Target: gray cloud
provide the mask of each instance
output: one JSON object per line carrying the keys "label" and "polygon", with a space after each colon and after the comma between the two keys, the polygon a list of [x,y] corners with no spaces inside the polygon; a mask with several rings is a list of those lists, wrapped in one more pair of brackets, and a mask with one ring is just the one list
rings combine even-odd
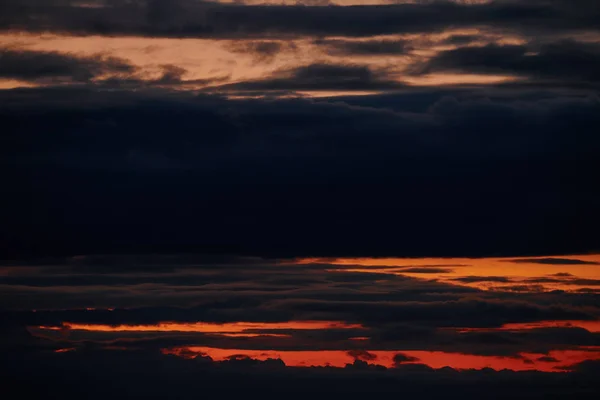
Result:
{"label": "gray cloud", "polygon": [[398,353],[394,355],[393,360],[396,367],[397,367],[405,363],[411,362],[415,362],[419,361],[419,359],[415,357],[409,356],[405,354],[401,353]]}
{"label": "gray cloud", "polygon": [[[577,254],[595,249],[598,189],[587,183],[596,180],[600,100],[590,92],[503,88],[473,89],[403,89],[388,95],[321,99],[262,99],[228,100],[217,95],[138,90],[51,89],[0,91],[2,126],[0,153],[6,182],[11,182],[12,192],[2,213],[3,253],[26,252],[29,247],[51,255],[122,251],[136,253],[159,250],[152,244],[159,240],[162,251],[200,251],[263,254],[271,256],[330,256],[349,255],[384,256]],[[386,83],[386,77],[361,66],[344,67],[319,65],[292,71],[258,86],[315,89],[373,88]],[[44,198],[47,205],[65,210],[60,216],[48,208],[24,206],[34,198]],[[141,163],[131,154],[152,154]],[[553,224],[542,229],[540,222],[551,217]],[[178,167],[164,168],[163,159]],[[173,210],[171,217],[162,216],[165,209]],[[331,227],[327,231],[314,228],[323,224]],[[566,179],[555,182],[558,172]],[[460,232],[448,230],[457,225]]]}
{"label": "gray cloud", "polygon": [[122,1],[98,2],[102,7],[81,7],[74,1],[56,1],[49,7],[40,6],[37,1],[26,1],[8,0],[3,3],[3,13],[0,19],[0,29],[65,32],[77,34],[88,34],[184,37],[263,37],[277,35],[326,35],[365,36],[396,33],[441,31],[447,28],[490,26],[523,32],[531,35],[569,31],[598,30],[598,11],[593,2],[583,1],[572,2],[539,0],[526,2],[515,0],[502,0],[476,4],[460,3],[453,1],[442,1],[349,7],[301,5],[294,6],[222,4],[181,0],[176,2],[146,1],[128,2]]}
{"label": "gray cloud", "polygon": [[419,74],[446,71],[474,73],[518,75],[535,80],[558,80],[557,84],[569,82],[580,82],[597,83],[600,79],[600,45],[593,43],[586,43],[567,40],[557,42],[535,45],[495,45],[461,47],[451,50],[443,51],[423,64],[411,67]]}
{"label": "gray cloud", "polygon": [[295,91],[310,90],[314,91],[327,90],[342,90],[346,91],[365,90],[398,89],[406,87],[402,83],[392,80],[388,75],[387,71],[378,71],[366,65],[316,63],[299,67],[277,71],[270,77],[262,79],[231,84],[227,84],[213,88],[213,90],[250,91]]}
{"label": "gray cloud", "polygon": [[287,41],[261,40],[239,40],[237,41],[232,41],[228,48],[231,51],[238,53],[247,53],[253,55],[254,62],[259,63],[272,63],[280,53],[287,52],[293,52],[297,51],[296,45],[292,42]]}
{"label": "gray cloud", "polygon": [[20,50],[9,48],[0,49],[0,77],[5,78],[44,83],[66,82],[67,83],[88,82],[95,78],[107,75],[128,76],[136,72],[136,68],[123,60],[112,57],[100,55],[89,57],[82,57],[64,53],[44,51]]}
{"label": "gray cloud", "polygon": [[457,34],[456,35],[452,35],[444,40],[443,43],[447,44],[456,45],[462,45],[469,44],[473,42],[476,42],[481,39],[480,35]]}
{"label": "gray cloud", "polygon": [[408,54],[412,48],[407,40],[393,40],[373,39],[357,41],[355,40],[333,39],[319,39],[314,41],[314,44],[319,45],[326,54],[337,56],[365,56],[388,55],[388,56]]}

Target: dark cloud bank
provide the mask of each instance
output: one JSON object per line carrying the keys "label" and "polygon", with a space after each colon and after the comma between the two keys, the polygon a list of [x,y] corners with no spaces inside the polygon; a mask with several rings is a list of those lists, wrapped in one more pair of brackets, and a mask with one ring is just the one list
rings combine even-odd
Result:
{"label": "dark cloud bank", "polygon": [[505,74],[530,77],[536,80],[544,80],[556,83],[567,81],[581,82],[591,84],[597,83],[600,78],[600,47],[599,43],[583,43],[570,40],[565,40],[539,45],[508,45],[502,46],[493,44],[485,46],[460,47],[455,49],[441,52],[421,66],[413,66],[420,73],[426,73],[446,71],[492,74]]}
{"label": "dark cloud bank", "polygon": [[[232,398],[250,394],[268,398],[295,395],[309,395],[316,398],[325,398],[338,395],[356,398],[368,395],[398,395],[424,398],[477,399],[484,393],[486,398],[501,399],[509,396],[516,399],[587,398],[598,390],[594,377],[598,367],[596,363],[586,363],[577,374],[552,375],[540,373],[482,372],[476,371],[460,373],[451,370],[431,371],[426,368],[404,367],[398,370],[384,371],[370,369],[366,362],[358,361],[344,370],[283,368],[275,361],[255,362],[245,359],[234,360],[212,367],[210,360],[184,360],[152,353],[134,352],[91,351],[80,353],[68,353],[27,360],[37,362],[30,368],[23,369],[23,359],[2,359],[11,361],[10,368],[2,369],[3,375],[7,380],[6,390],[16,390],[25,396],[39,396],[59,392],[62,398],[83,398],[91,399],[116,398],[169,398],[192,399],[213,396]],[[549,386],[551,388],[553,397],[548,396]]]}
{"label": "dark cloud bank", "polygon": [[[298,256],[303,255],[393,255],[397,256],[571,254],[597,250],[598,242],[598,166],[600,99],[591,91],[513,88],[411,89],[380,95],[307,100],[299,99],[227,100],[219,96],[152,90],[134,92],[100,87],[88,89],[51,88],[4,91],[0,93],[2,130],[0,148],[5,197],[0,231],[4,258],[34,255],[182,251]],[[309,84],[377,79],[355,67],[344,75],[330,66],[315,66],[288,77]],[[313,79],[314,74],[332,79]]]}
{"label": "dark cloud bank", "polygon": [[[598,294],[572,291],[535,292],[536,284],[551,283],[598,286],[598,279],[580,279],[568,273],[568,265],[598,266],[592,262],[547,256],[598,251],[600,159],[600,99],[598,95],[598,45],[560,35],[596,32],[600,26],[597,1],[503,0],[468,6],[445,1],[379,6],[347,7],[221,5],[207,2],[103,1],[98,8],[69,1],[9,0],[0,3],[0,30],[79,34],[264,39],[233,44],[231,51],[252,53],[258,62],[270,62],[278,52],[297,50],[281,38],[307,36],[328,55],[405,55],[412,50],[410,42],[375,39],[358,43],[348,39],[378,34],[440,32],[447,28],[476,27],[524,35],[524,45],[479,44],[473,35],[454,35],[446,42],[461,46],[413,63],[410,73],[448,72],[513,75],[525,80],[494,87],[409,88],[391,69],[376,70],[367,65],[318,63],[281,70],[261,80],[224,85],[223,80],[195,82],[212,86],[208,91],[185,93],[151,86],[178,86],[187,72],[178,66],[164,66],[163,76],[149,82],[129,63],[106,55],[90,57],[7,48],[0,51],[0,77],[54,87],[0,91],[0,171],[3,205],[0,209],[0,259],[16,259],[0,267],[0,372],[5,392],[34,397],[88,398],[182,398],[309,395],[314,397],[382,395],[428,398],[596,398],[599,391],[597,360],[568,366],[568,373],[433,370],[402,351],[424,350],[519,358],[524,351],[538,354],[531,364],[556,362],[550,351],[592,349],[600,345],[599,332],[566,326],[495,332],[505,323],[599,319]],[[429,279],[427,274],[453,271],[454,265],[415,267],[408,263],[402,271],[423,274],[420,280],[390,273],[354,272],[325,263],[282,266],[293,257],[312,256],[450,256],[543,255],[535,263],[564,266],[566,272],[523,280],[495,292],[460,286],[472,282],[512,283],[508,276],[458,277],[450,284]],[[194,332],[96,332],[66,329],[64,324],[154,324],[162,322],[280,322],[329,319],[363,326],[349,329],[283,330],[287,337],[272,337],[273,329],[254,329],[252,339]],[[220,363],[203,356],[190,360],[160,353],[161,349],[188,345],[236,349],[339,350],[355,358],[346,368],[293,368],[278,360],[256,361],[240,355]],[[315,99],[281,98],[302,90],[379,90],[382,94]],[[395,351],[395,368],[376,367],[375,350]],[[146,255],[122,257],[31,258],[81,254],[138,252]],[[267,259],[184,255],[177,252],[262,255]],[[369,336],[369,348],[354,338]],[[233,100],[234,94],[261,98]],[[43,331],[41,325],[62,329]]]}
{"label": "dark cloud bank", "polygon": [[[291,338],[269,338],[255,339],[222,337],[196,332],[156,332],[128,333],[71,331],[55,333],[55,347],[77,347],[87,344],[107,345],[155,350],[165,347],[184,345],[290,350],[312,350],[317,345],[320,350],[364,350],[365,345],[372,350],[432,350],[487,355],[515,356],[524,351],[546,353],[551,350],[600,345],[600,334],[575,327],[545,328],[513,332],[458,332],[453,328],[497,328],[504,324],[542,321],[597,320],[600,314],[596,295],[557,291],[545,293],[517,293],[498,291],[485,291],[463,286],[387,273],[348,271],[355,266],[337,266],[325,263],[290,265],[288,260],[247,259],[232,257],[228,259],[180,255],[174,256],[110,256],[47,260],[41,263],[2,267],[0,299],[4,308],[1,314],[3,327],[63,326],[64,321],[79,324],[124,325],[151,325],[166,321],[188,323],[200,321],[216,323],[245,322],[270,323],[290,321],[340,321],[361,326],[300,331],[292,329],[254,328],[251,333],[288,333]],[[368,345],[350,338],[370,337]],[[10,347],[11,340],[3,342]]]}
{"label": "dark cloud bank", "polygon": [[166,2],[158,0],[142,1],[101,1],[96,3],[102,7],[81,7],[79,3],[74,1],[5,0],[2,4],[3,12],[0,18],[0,29],[9,30],[47,31],[77,34],[128,35],[158,37],[211,37],[240,38],[276,36],[319,35],[366,36],[395,33],[438,32],[450,28],[490,26],[530,34],[554,34],[558,32],[578,32],[599,28],[600,13],[594,0],[535,0],[531,1],[513,0],[498,0],[480,4],[450,1],[428,1],[404,4],[355,6],[348,7],[299,5],[295,6],[220,4],[201,1],[183,0]]}
{"label": "dark cloud bank", "polygon": [[[168,64],[159,65],[161,72],[160,76],[151,78],[144,75],[143,71],[126,60],[104,54],[98,54],[94,56],[84,56],[54,51],[40,51],[19,49],[14,46],[0,48],[0,79],[16,80],[36,85],[48,85],[81,86],[93,83],[106,86],[134,89],[151,86],[168,86],[172,88],[183,83],[183,78],[187,71],[179,66]],[[186,80],[187,84],[206,84],[219,82],[221,78],[210,80]]]}
{"label": "dark cloud bank", "polygon": [[334,91],[338,90],[345,91],[358,91],[362,90],[371,91],[400,89],[406,86],[400,82],[395,81],[389,77],[389,71],[377,71],[367,65],[339,64],[316,63],[298,67],[276,71],[272,76],[252,81],[221,85],[214,88],[220,91],[259,92],[279,92],[308,91]]}
{"label": "dark cloud bank", "polygon": [[105,74],[130,74],[134,72],[134,68],[125,61],[109,57],[79,57],[55,52],[29,51],[6,48],[0,50],[0,77],[41,83],[46,79],[65,80],[69,83],[88,82],[93,78]]}

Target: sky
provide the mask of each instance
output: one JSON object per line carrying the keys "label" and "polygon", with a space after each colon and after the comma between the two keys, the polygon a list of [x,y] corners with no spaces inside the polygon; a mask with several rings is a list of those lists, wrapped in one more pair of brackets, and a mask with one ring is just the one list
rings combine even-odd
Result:
{"label": "sky", "polygon": [[206,395],[305,394],[321,396],[377,394],[445,398],[585,398],[600,392],[596,377],[600,367],[600,65],[600,3],[591,0],[0,0],[0,315],[0,372],[23,397],[61,393],[62,398],[198,398]]}

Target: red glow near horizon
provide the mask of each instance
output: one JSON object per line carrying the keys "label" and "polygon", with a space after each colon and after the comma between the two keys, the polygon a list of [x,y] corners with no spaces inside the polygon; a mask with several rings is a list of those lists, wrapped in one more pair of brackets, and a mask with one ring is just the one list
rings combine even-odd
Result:
{"label": "red glow near horizon", "polygon": [[[351,324],[340,321],[289,321],[285,322],[233,322],[229,323],[195,322],[191,323],[169,322],[163,322],[152,325],[116,325],[116,326],[101,324],[83,324],[67,322],[63,322],[62,326],[40,326],[39,329],[44,330],[76,330],[102,332],[187,332],[210,333],[220,334],[232,336],[258,336],[263,335],[263,332],[251,332],[258,330],[311,330],[334,329],[363,329],[363,326],[359,324]],[[281,334],[265,332],[264,335],[277,336],[287,336]]]}
{"label": "red glow near horizon", "polygon": [[[458,370],[491,368],[497,370],[557,372],[567,372],[571,366],[587,360],[600,360],[600,347],[583,350],[559,350],[551,351],[547,354],[531,353],[520,353],[515,357],[489,356],[433,351],[395,351],[385,350],[367,351],[373,358],[369,363],[384,366],[388,368],[394,367],[394,356],[399,353],[415,358],[419,361],[402,363],[402,365],[409,364],[423,364],[435,369],[450,367]],[[238,349],[224,349],[194,346],[187,346],[167,349],[163,349],[163,353],[189,358],[194,358],[198,356],[209,356],[215,361],[225,361],[229,359],[242,356],[263,361],[269,359],[281,359],[288,367],[324,367],[328,366],[341,368],[348,364],[352,364],[355,359],[345,351],[335,350],[311,351],[248,350]]]}

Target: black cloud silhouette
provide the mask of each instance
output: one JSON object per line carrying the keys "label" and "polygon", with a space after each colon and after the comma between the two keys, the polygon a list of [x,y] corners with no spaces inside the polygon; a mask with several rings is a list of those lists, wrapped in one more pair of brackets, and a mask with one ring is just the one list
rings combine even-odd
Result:
{"label": "black cloud silhouette", "polygon": [[[595,205],[600,193],[587,183],[596,180],[600,100],[594,95],[541,93],[529,98],[520,91],[405,91],[392,96],[314,100],[228,100],[215,96],[197,96],[164,92],[45,89],[1,92],[3,127],[1,153],[4,179],[11,193],[2,212],[3,253],[74,254],[159,251],[201,251],[274,255],[428,255],[545,254],[590,252],[597,244],[594,226],[600,217]],[[304,82],[334,82],[338,88],[374,79],[366,69],[342,70],[329,66],[302,70],[291,78]],[[27,206],[34,198],[44,199],[44,207]],[[411,112],[393,109],[410,102]],[[537,222],[552,219],[550,227]],[[315,230],[314,226],[328,226],[328,230]]]}

